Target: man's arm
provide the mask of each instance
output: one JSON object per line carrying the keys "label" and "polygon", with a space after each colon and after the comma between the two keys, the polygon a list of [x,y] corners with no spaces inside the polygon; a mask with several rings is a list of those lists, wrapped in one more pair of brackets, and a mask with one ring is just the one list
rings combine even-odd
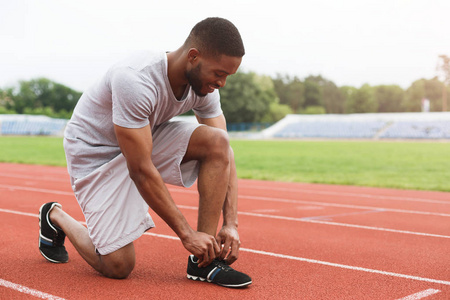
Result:
{"label": "man's arm", "polygon": [[126,159],[129,172],[131,177],[143,198],[148,204],[172,229],[178,236],[186,249],[200,259],[202,267],[208,265],[216,256],[219,252],[219,246],[213,237],[207,234],[195,231],[190,226],[175,204],[159,172],[153,164],[151,159],[152,147],[153,147],[151,130],[149,125],[139,129],[130,129],[114,125],[116,136],[122,152]]}
{"label": "man's arm", "polygon": [[[237,196],[238,189],[236,169],[233,152],[230,146],[230,151],[231,155],[230,160],[230,180],[227,189],[227,193],[223,208],[223,226],[216,238],[218,243],[223,246],[223,247],[219,256],[221,259],[225,259],[228,264],[231,264],[238,259],[240,241],[237,229],[238,225],[237,209],[238,195]],[[199,123],[218,128],[226,131],[226,121],[223,114],[215,118],[201,118],[197,116]]]}

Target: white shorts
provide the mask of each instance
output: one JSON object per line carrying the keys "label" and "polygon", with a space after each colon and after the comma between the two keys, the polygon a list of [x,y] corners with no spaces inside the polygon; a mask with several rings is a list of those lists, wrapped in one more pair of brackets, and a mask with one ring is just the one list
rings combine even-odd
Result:
{"label": "white shorts", "polygon": [[[149,207],[143,199],[137,189],[129,174],[125,157],[121,154],[81,179],[72,179],[72,188],[85,217],[90,237],[97,251],[102,255],[109,254],[123,247],[137,239],[146,231],[155,226],[148,212]],[[190,138],[194,130],[201,125],[193,123],[181,122],[167,122],[153,130],[153,145],[152,160],[165,182],[174,185],[189,187],[194,183],[198,175],[198,161],[192,161],[180,164],[186,152]]]}

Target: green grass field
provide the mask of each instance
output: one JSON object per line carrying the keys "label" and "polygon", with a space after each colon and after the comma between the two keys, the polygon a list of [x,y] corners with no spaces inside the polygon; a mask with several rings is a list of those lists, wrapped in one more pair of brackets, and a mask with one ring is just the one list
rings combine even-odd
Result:
{"label": "green grass field", "polygon": [[63,139],[58,137],[21,136],[8,137],[4,136],[0,136],[0,162],[9,162],[31,164],[35,164],[59,166],[66,166],[66,162],[63,147]]}
{"label": "green grass field", "polygon": [[[361,141],[276,141],[232,140],[232,144],[235,154],[239,178],[297,182],[320,183],[413,189],[445,191],[450,191],[450,158],[450,143],[428,142],[383,142]],[[62,166],[66,165],[62,144],[62,138],[44,137],[0,137],[0,162],[11,162]]]}
{"label": "green grass field", "polygon": [[450,191],[450,179],[449,175],[450,165],[450,143],[424,142],[383,142],[361,141],[233,141],[233,148],[236,154],[238,174],[240,178],[248,178],[270,180],[351,185],[446,191]]}

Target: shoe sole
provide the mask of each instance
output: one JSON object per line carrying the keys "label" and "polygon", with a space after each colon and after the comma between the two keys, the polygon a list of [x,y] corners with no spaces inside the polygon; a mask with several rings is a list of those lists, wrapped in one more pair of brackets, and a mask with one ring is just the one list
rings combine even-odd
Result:
{"label": "shoe sole", "polygon": [[187,278],[191,280],[196,281],[207,282],[216,284],[224,287],[235,288],[240,288],[245,287],[251,284],[253,282],[251,281],[240,284],[223,284],[211,281],[212,280],[208,280],[205,278],[200,277],[187,274]]}
{"label": "shoe sole", "polygon": [[50,262],[55,263],[67,263],[68,261],[69,260],[64,261],[60,261],[54,260],[48,257],[42,252],[40,248],[41,248],[41,235],[42,237],[41,230],[41,213],[42,209],[46,204],[46,203],[42,205],[39,210],[39,250],[41,254],[44,258]]}

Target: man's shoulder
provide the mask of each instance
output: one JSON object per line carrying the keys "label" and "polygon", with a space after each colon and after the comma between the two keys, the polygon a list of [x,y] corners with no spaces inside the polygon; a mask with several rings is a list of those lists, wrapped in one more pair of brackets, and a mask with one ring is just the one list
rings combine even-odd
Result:
{"label": "man's shoulder", "polygon": [[112,66],[108,71],[107,76],[112,84],[126,85],[131,87],[136,85],[140,86],[143,85],[148,87],[159,84],[164,75],[164,64],[165,64],[163,52],[142,51],[144,52],[137,52]]}
{"label": "man's shoulder", "polygon": [[148,68],[155,69],[160,69],[164,67],[165,59],[164,52],[160,51],[138,51],[140,52],[135,52],[131,54],[111,67],[112,70],[133,70],[138,72]]}

